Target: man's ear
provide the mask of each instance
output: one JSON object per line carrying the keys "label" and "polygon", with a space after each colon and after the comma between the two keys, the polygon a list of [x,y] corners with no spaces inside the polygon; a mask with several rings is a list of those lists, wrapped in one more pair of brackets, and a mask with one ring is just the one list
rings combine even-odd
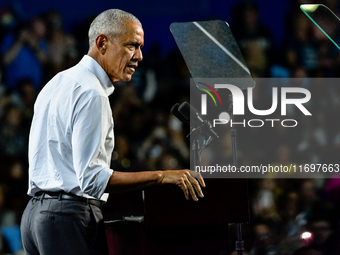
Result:
{"label": "man's ear", "polygon": [[96,46],[99,51],[103,56],[106,52],[108,42],[108,38],[104,35],[102,34],[98,36],[97,37],[95,41]]}

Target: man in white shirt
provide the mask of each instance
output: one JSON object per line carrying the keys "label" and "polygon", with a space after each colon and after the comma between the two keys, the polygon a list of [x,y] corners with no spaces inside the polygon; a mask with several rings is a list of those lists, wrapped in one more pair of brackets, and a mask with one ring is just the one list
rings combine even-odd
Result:
{"label": "man in white shirt", "polygon": [[27,254],[34,255],[67,255],[108,254],[105,242],[105,234],[102,230],[102,206],[107,197],[104,192],[119,192],[145,188],[161,184],[176,184],[183,190],[186,199],[198,200],[196,195],[204,197],[200,186],[205,186],[202,177],[196,173],[188,170],[176,170],[133,172],[118,172],[109,168],[112,150],[114,146],[113,121],[108,96],[114,92],[113,81],[130,81],[135,69],[143,58],[141,49],[144,43],[144,34],[140,21],[131,14],[113,8],[102,13],[93,21],[89,30],[89,52],[77,65],[56,75],[43,89],[36,100],[29,141],[29,187],[28,194],[33,197],[28,204],[22,218],[21,228],[23,245]]}

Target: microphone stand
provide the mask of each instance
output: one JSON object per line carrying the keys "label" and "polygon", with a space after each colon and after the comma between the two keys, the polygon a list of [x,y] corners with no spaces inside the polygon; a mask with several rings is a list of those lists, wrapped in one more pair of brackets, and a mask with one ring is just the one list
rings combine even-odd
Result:
{"label": "microphone stand", "polygon": [[[192,157],[193,162],[194,170],[196,170],[196,166],[200,166],[201,161],[200,156],[200,152],[209,145],[214,139],[212,136],[208,136],[206,131],[208,130],[206,129],[211,129],[211,125],[209,121],[205,120],[201,125],[195,128],[191,128],[190,132],[186,137],[191,140],[191,150],[193,153],[193,159]],[[200,142],[200,136],[204,137],[203,143],[203,147],[201,147]],[[208,137],[207,141],[206,139],[207,135]],[[217,135],[215,138],[219,138]]]}

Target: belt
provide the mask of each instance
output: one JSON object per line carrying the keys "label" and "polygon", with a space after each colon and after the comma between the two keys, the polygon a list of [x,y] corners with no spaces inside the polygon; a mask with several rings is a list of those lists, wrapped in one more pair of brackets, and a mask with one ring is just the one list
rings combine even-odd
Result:
{"label": "belt", "polygon": [[99,200],[88,198],[77,196],[73,194],[60,192],[56,192],[38,191],[34,196],[34,198],[39,200],[46,199],[52,199],[65,200],[69,200],[76,201],[88,204],[91,204],[96,206],[102,209],[103,206],[105,202]]}

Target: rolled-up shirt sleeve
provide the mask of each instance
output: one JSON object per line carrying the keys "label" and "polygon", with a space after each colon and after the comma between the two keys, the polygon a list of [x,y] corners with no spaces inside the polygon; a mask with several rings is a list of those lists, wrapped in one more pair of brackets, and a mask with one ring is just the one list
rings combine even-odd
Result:
{"label": "rolled-up shirt sleeve", "polygon": [[103,194],[109,179],[113,172],[113,171],[109,166],[111,158],[111,154],[113,149],[113,122],[111,110],[108,99],[102,96],[95,96],[85,101],[83,104],[79,103],[73,115],[72,141],[73,153],[73,162],[80,188],[85,194],[99,199]]}

